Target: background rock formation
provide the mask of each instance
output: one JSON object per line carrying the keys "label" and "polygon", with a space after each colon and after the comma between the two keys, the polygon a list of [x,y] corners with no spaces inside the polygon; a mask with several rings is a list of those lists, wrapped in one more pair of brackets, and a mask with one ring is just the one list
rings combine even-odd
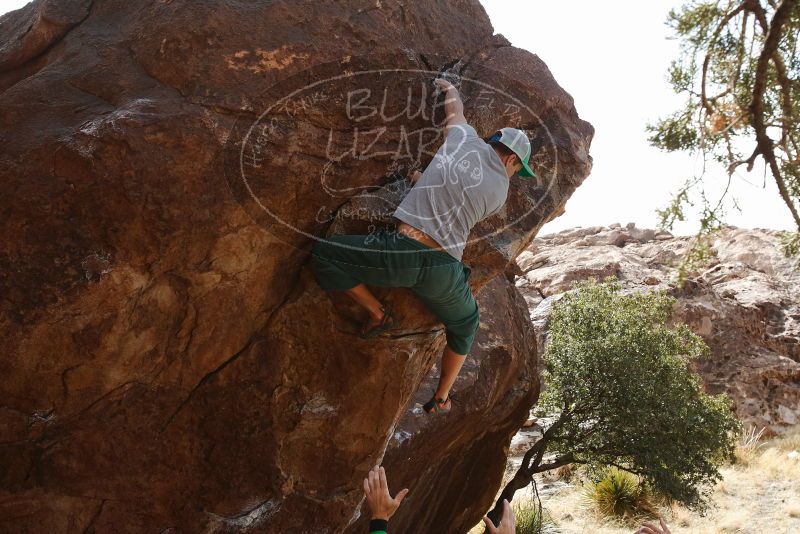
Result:
{"label": "background rock formation", "polygon": [[725,228],[713,242],[714,258],[708,267],[688,281],[684,288],[678,289],[668,276],[668,271],[687,248],[690,237],[674,237],[667,232],[637,228],[631,222],[625,227],[618,225],[577,228],[537,237],[527,251],[516,260],[524,274],[516,282],[529,305],[540,348],[546,343],[548,317],[551,306],[575,280],[613,276],[621,281],[626,291],[665,289],[678,300],[672,320],[684,322],[710,346],[712,357],[697,364],[708,393],[726,392],[733,399],[737,415],[746,423],[778,434],[788,426],[800,423],[800,273],[792,267],[793,259],[785,258],[780,250],[777,230]]}
{"label": "background rock formation", "polygon": [[[504,448],[537,396],[536,350],[520,298],[502,273],[589,174],[592,126],[579,119],[570,96],[556,83],[540,59],[496,35],[477,0],[302,2],[167,0],[143,4],[118,0],[40,0],[0,17],[0,177],[5,193],[0,201],[0,337],[4,351],[0,366],[0,530],[19,532],[341,532],[358,524],[363,474],[385,458],[396,483],[407,483],[413,491],[396,524],[409,527],[416,520],[449,532],[475,523],[493,496],[504,466]],[[459,400],[452,414],[435,424],[419,418],[414,404],[429,393],[432,366],[445,342],[442,329],[407,291],[381,291],[397,310],[403,326],[389,337],[364,342],[354,335],[358,316],[352,306],[329,298],[315,285],[307,264],[314,237],[333,231],[368,227],[376,221],[351,207],[396,197],[398,179],[410,166],[427,164],[441,140],[436,116],[404,113],[353,117],[344,97],[353,88],[388,96],[387,114],[401,110],[409,94],[434,111],[439,100],[429,90],[434,75],[446,71],[461,85],[469,119],[483,136],[507,125],[527,128],[534,141],[540,180],[514,183],[505,212],[482,224],[466,254],[485,319],[477,347],[453,395]],[[377,149],[366,157],[355,135],[389,122],[377,148],[409,146],[408,157]],[[483,100],[481,80],[490,80],[499,104]],[[422,132],[405,138],[404,127]],[[377,223],[386,222],[386,203]]]}

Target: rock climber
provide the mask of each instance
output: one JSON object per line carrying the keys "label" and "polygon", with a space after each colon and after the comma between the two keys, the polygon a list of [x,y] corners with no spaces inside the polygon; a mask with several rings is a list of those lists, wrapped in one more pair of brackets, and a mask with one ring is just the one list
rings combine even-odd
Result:
{"label": "rock climber", "polygon": [[511,176],[535,177],[529,165],[532,145],[523,131],[509,127],[503,128],[485,141],[465,119],[463,102],[455,86],[443,78],[436,78],[434,84],[445,96],[445,140],[424,172],[415,171],[407,177],[413,186],[394,212],[393,217],[399,221],[394,232],[383,230],[371,235],[336,235],[316,242],[312,252],[313,275],[324,291],[343,291],[369,312],[370,319],[364,323],[360,335],[368,339],[396,326],[392,311],[378,300],[365,285],[409,288],[444,325],[447,344],[443,353],[438,387],[424,408],[427,413],[445,413],[451,410],[450,390],[471,347],[479,325],[479,309],[468,282],[471,271],[461,260],[471,228],[482,219],[498,213],[504,206]]}

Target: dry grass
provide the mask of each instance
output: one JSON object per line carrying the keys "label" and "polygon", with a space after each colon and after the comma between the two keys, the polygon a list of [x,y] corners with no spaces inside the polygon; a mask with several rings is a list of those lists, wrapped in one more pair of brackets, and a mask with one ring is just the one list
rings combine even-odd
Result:
{"label": "dry grass", "polygon": [[561,480],[568,481],[572,480],[577,473],[577,469],[575,464],[566,464],[556,469],[553,473],[553,478],[557,480]]}
{"label": "dry grass", "polygon": [[[766,441],[756,432],[751,431],[749,436],[744,436],[737,451],[737,463],[722,469],[723,478],[714,489],[711,509],[705,517],[678,506],[662,507],[661,511],[675,534],[714,534],[718,533],[757,534],[779,534],[800,533],[800,427],[790,434]],[[600,517],[586,501],[583,489],[575,484],[571,484],[542,500],[544,505],[562,533],[631,534],[635,529],[628,524]]]}
{"label": "dry grass", "polygon": [[765,429],[758,430],[754,427],[750,427],[749,429],[745,430],[740,438],[735,450],[735,455],[736,463],[742,466],[747,466],[751,464],[753,460],[757,457],[761,447],[763,446],[762,437]]}

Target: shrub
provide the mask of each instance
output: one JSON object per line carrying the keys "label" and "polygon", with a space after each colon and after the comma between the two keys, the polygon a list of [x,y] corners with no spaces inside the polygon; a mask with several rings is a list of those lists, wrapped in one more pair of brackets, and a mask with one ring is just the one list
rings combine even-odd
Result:
{"label": "shrub", "polygon": [[620,282],[609,276],[602,284],[593,278],[578,282],[553,305],[545,357],[545,388],[540,399],[540,406],[555,417],[540,438],[525,454],[517,471],[502,491],[490,515],[493,520],[499,515],[503,499],[513,500],[514,492],[527,486],[535,474],[555,469],[565,464],[583,464],[592,468],[614,466],[638,475],[660,494],[690,508],[705,509],[714,484],[722,478],[718,468],[731,460],[741,425],[732,412],[730,399],[725,395],[707,395],[703,390],[699,376],[689,369],[691,360],[708,356],[710,351],[703,341],[684,324],[671,324],[672,310],[676,300],[663,290],[622,294]]}
{"label": "shrub", "polygon": [[735,463],[746,467],[752,464],[757,457],[759,451],[763,446],[761,439],[766,428],[765,426],[758,432],[754,426],[743,430],[735,449],[734,455]]}
{"label": "shrub", "polygon": [[573,464],[568,464],[560,467],[555,470],[554,474],[554,478],[568,482],[575,478],[577,474],[577,467]]}
{"label": "shrub", "polygon": [[594,504],[596,508],[602,515],[627,519],[638,519],[644,517],[657,517],[656,507],[652,497],[652,493],[647,484],[631,473],[613,467],[605,470],[598,480],[589,482],[587,486],[587,496]]}
{"label": "shrub", "polygon": [[516,534],[542,534],[552,531],[555,525],[539,505],[533,499],[524,499],[519,501],[515,501],[513,505],[516,522]]}

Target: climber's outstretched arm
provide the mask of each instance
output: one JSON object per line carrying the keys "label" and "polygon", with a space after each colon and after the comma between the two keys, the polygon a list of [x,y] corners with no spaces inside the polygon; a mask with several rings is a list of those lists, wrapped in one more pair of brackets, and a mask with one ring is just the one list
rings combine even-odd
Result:
{"label": "climber's outstretched arm", "polygon": [[442,78],[438,78],[434,81],[437,86],[445,95],[445,112],[446,116],[445,131],[445,136],[452,126],[459,124],[467,124],[464,114],[464,108],[462,100],[458,91],[450,82]]}

